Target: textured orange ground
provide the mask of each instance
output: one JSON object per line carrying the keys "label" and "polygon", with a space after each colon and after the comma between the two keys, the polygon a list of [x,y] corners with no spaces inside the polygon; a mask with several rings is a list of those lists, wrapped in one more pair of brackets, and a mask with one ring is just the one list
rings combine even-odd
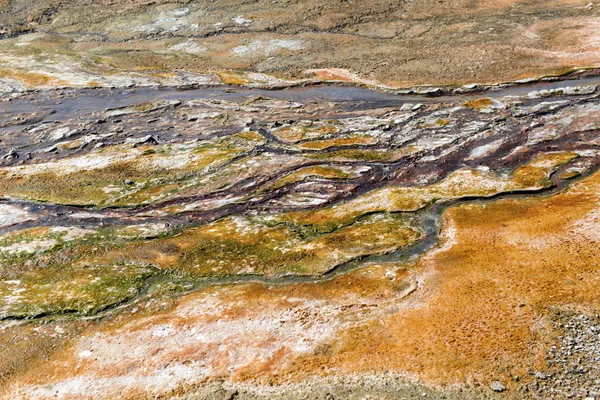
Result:
{"label": "textured orange ground", "polygon": [[306,371],[315,368],[314,363],[337,365],[348,371],[390,369],[414,374],[430,382],[445,383],[479,380],[489,383],[495,377],[505,378],[508,372],[522,377],[528,366],[542,368],[543,352],[552,340],[553,333],[547,318],[553,311],[553,307],[570,307],[589,311],[599,309],[600,259],[600,172],[579,183],[565,193],[550,198],[523,200],[506,200],[493,203],[461,206],[447,211],[444,231],[445,243],[442,248],[425,257],[420,264],[422,274],[421,293],[408,310],[402,310],[386,319],[369,323],[346,332],[337,343],[335,353],[330,359],[316,360],[308,356],[303,367]]}
{"label": "textured orange ground", "polygon": [[[557,333],[551,327],[549,318],[555,308],[572,308],[588,311],[598,309],[600,201],[600,172],[553,197],[466,205],[447,210],[442,245],[421,259],[415,271],[418,288],[406,296],[408,274],[391,266],[373,268],[327,282],[277,287],[256,284],[211,289],[189,295],[175,307],[154,314],[145,312],[136,318],[123,316],[100,330],[92,328],[74,345],[56,353],[46,362],[37,363],[10,391],[41,395],[40,388],[53,388],[52,384],[73,385],[90,393],[93,388],[102,388],[102,395],[110,395],[125,377],[137,378],[142,388],[130,385],[121,388],[137,398],[148,383],[176,387],[180,382],[167,372],[175,365],[191,365],[196,377],[229,377],[236,380],[257,379],[262,382],[294,381],[317,375],[391,372],[416,377],[426,383],[439,385],[484,383],[501,378],[509,388],[517,385],[508,377],[518,375],[527,380],[527,367],[543,370],[544,351]],[[94,357],[82,356],[86,351]]]}

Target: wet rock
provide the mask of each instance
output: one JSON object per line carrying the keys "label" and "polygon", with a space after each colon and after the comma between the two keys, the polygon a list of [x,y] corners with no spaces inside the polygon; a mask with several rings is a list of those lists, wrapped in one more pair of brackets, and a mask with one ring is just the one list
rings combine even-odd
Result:
{"label": "wet rock", "polygon": [[2,160],[10,162],[18,159],[19,158],[19,154],[13,149],[12,150],[3,156],[2,155]]}
{"label": "wet rock", "polygon": [[418,93],[429,97],[435,97],[443,95],[444,93],[443,89],[439,88],[427,88],[429,89],[424,89],[419,91]]}
{"label": "wet rock", "polygon": [[126,143],[133,144],[135,148],[136,147],[144,145],[158,145],[159,141],[154,136],[150,135],[146,135],[146,136],[139,138],[132,138],[127,140]]}
{"label": "wet rock", "polygon": [[67,126],[68,127],[62,127],[55,130],[54,130],[48,134],[47,139],[47,140],[54,141],[62,140],[68,138],[77,134],[78,130],[77,129],[73,129]]}
{"label": "wet rock", "polygon": [[598,86],[592,85],[585,86],[569,86],[562,88],[550,89],[546,89],[538,91],[533,91],[527,94],[529,98],[537,98],[555,96],[570,95],[568,96],[577,95],[590,95],[596,92]]}
{"label": "wet rock", "polygon": [[42,153],[51,153],[57,151],[57,149],[58,149],[56,145],[53,145],[46,148],[40,149],[39,152]]}

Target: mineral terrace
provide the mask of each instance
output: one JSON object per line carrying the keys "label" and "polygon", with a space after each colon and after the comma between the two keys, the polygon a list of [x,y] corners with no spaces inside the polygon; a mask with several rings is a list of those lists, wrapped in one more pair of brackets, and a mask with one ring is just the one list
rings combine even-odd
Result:
{"label": "mineral terrace", "polygon": [[0,399],[556,399],[600,399],[600,75],[600,15],[593,3],[570,0],[510,1],[174,1],[0,0]]}

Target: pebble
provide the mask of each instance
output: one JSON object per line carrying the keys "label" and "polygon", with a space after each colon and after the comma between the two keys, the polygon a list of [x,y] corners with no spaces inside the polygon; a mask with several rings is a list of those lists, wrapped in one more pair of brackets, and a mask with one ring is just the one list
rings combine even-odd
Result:
{"label": "pebble", "polygon": [[148,135],[140,138],[132,138],[127,140],[126,142],[129,143],[134,144],[134,147],[142,145],[155,145],[159,144],[158,140],[153,136],[152,135]]}
{"label": "pebble", "polygon": [[547,377],[544,373],[537,371],[535,373],[535,377],[538,379],[545,380]]}
{"label": "pebble", "polygon": [[598,358],[600,354],[600,337],[594,333],[599,329],[599,322],[598,317],[592,318],[583,314],[578,315],[572,312],[562,312],[558,317],[554,325],[564,333],[558,337],[557,344],[549,348],[546,355],[550,369],[548,374],[530,371],[535,376],[535,381],[529,384],[529,389],[533,390],[539,398],[576,398],[583,399],[590,398],[598,400],[600,392],[600,365]]}
{"label": "pebble", "polygon": [[494,381],[490,386],[491,389],[496,392],[502,392],[506,390],[506,387],[499,381]]}

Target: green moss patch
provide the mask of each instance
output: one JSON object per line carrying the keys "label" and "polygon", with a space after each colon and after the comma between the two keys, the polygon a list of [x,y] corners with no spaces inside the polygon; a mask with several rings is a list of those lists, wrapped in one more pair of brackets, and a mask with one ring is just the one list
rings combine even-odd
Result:
{"label": "green moss patch", "polygon": [[173,238],[137,243],[124,247],[121,251],[108,255],[109,257],[126,258],[155,265],[162,269],[183,271],[196,276],[211,276],[245,274],[276,275],[294,274],[309,275],[319,275],[340,264],[359,256],[389,252],[412,243],[420,238],[421,233],[413,223],[402,217],[384,214],[369,217],[352,225],[328,234],[321,234],[317,231],[299,230],[293,226],[282,224],[270,226],[262,221],[237,217],[229,218],[200,227],[188,230]]}
{"label": "green moss patch", "polygon": [[0,318],[31,318],[44,315],[61,314],[92,315],[100,311],[125,301],[137,295],[143,287],[146,279],[154,273],[152,269],[144,267],[111,265],[112,266],[91,266],[84,268],[66,268],[58,269],[52,268],[27,271],[15,279],[5,280],[0,280]]}

